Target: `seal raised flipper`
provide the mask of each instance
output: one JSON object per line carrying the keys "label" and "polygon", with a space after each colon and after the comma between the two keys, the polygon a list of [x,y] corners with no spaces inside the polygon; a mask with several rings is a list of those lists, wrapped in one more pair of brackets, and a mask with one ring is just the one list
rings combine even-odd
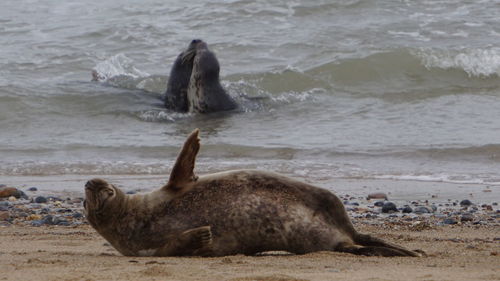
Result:
{"label": "seal raised flipper", "polygon": [[189,183],[195,182],[197,178],[194,173],[194,169],[196,156],[200,148],[199,129],[195,129],[190,135],[185,142],[183,147],[177,158],[176,162],[171,172],[169,182],[162,188],[174,192],[186,191],[184,190],[189,187]]}
{"label": "seal raised flipper", "polygon": [[158,249],[154,255],[157,256],[209,256],[212,252],[212,235],[210,226],[205,226],[201,227],[195,228],[182,232],[181,234],[175,236],[170,240],[162,247]]}

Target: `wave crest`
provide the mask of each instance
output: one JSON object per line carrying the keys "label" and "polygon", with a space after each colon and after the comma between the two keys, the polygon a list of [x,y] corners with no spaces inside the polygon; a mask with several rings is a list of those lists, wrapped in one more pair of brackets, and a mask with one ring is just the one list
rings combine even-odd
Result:
{"label": "wave crest", "polygon": [[460,69],[466,72],[471,77],[483,77],[500,76],[500,49],[479,49],[463,50],[459,51],[423,49],[415,52],[415,55],[421,59],[424,66],[429,69],[435,68],[448,69]]}

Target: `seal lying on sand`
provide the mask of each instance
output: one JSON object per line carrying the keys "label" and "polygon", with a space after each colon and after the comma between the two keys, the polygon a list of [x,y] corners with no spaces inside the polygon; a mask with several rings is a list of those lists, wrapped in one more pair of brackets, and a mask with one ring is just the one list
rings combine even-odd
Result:
{"label": "seal lying on sand", "polygon": [[345,252],[364,255],[397,256],[419,256],[419,254],[368,235],[359,233],[354,229],[341,201],[331,192],[293,179],[269,172],[253,170],[239,170],[217,173],[198,177],[194,175],[195,157],[200,149],[197,129],[187,139],[176,161],[167,184],[159,189],[147,194],[127,195],[113,185],[101,179],[92,179],[85,184],[86,200],[84,204],[86,217],[91,225],[122,254],[130,256],[180,256],[187,255],[218,256],[238,254],[250,255],[266,251],[286,251],[298,254],[324,250]]}
{"label": "seal lying on sand", "polygon": [[166,108],[181,112],[192,112],[205,113],[231,110],[237,108],[237,104],[226,92],[221,85],[219,79],[220,66],[214,53],[209,50],[206,43],[201,40],[193,40],[189,45],[187,49],[178,56],[172,67],[169,78],[164,101]]}

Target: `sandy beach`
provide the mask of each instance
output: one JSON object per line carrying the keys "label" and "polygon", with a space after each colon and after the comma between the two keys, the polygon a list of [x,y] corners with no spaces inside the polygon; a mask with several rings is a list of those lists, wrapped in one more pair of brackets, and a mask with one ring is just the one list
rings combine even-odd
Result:
{"label": "sandy beach", "polygon": [[[4,217],[0,229],[0,280],[248,280],[500,280],[500,229],[498,205],[498,186],[452,184],[448,183],[379,180],[331,179],[319,184],[327,187],[334,183],[335,193],[343,200],[356,228],[362,232],[369,233],[412,249],[422,249],[427,255],[419,258],[397,258],[369,257],[333,252],[321,252],[303,255],[294,255],[278,252],[266,253],[260,256],[234,256],[211,258],[185,257],[154,258],[124,257],[114,249],[88,225],[82,216],[81,189],[82,180],[91,177],[83,175],[62,177],[27,177],[7,178],[7,182],[25,191],[28,199],[5,198],[0,201]],[[107,176],[125,190],[135,192],[146,192],[158,186],[165,178],[160,176]],[[410,213],[397,212],[385,214],[376,205],[377,200],[367,200],[365,195],[371,192],[384,192],[400,208],[405,205],[412,206],[414,211]],[[469,207],[459,205],[464,198],[473,202]],[[432,210],[428,213],[417,213],[418,206]],[[33,202],[39,196],[49,199],[44,203]],[[37,191],[29,191],[29,186],[38,186]]]}
{"label": "sandy beach", "polygon": [[17,226],[1,229],[0,250],[0,280],[171,280],[357,280],[500,280],[500,253],[499,228],[486,226],[450,226],[434,227],[421,231],[385,229],[379,226],[358,225],[358,229],[404,245],[412,249],[420,248],[426,251],[428,256],[420,258],[396,258],[368,257],[332,252],[321,252],[303,255],[290,255],[272,254],[261,256],[234,256],[215,258],[152,258],[126,257],[121,255],[108,244],[88,225],[74,227],[42,227],[38,228]]}

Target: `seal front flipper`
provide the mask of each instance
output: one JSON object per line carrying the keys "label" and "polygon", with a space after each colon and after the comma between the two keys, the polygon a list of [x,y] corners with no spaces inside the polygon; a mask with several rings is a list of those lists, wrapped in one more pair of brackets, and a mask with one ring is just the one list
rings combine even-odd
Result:
{"label": "seal front flipper", "polygon": [[183,232],[177,236],[172,238],[166,245],[159,249],[157,251],[155,255],[158,256],[208,256],[212,254],[212,235],[210,226],[204,226],[202,227],[194,228]]}
{"label": "seal front flipper", "polygon": [[162,188],[174,192],[186,191],[190,183],[195,182],[197,178],[194,173],[194,168],[195,164],[196,156],[200,148],[199,129],[195,129],[186,140],[182,149],[170,174],[169,182]]}

